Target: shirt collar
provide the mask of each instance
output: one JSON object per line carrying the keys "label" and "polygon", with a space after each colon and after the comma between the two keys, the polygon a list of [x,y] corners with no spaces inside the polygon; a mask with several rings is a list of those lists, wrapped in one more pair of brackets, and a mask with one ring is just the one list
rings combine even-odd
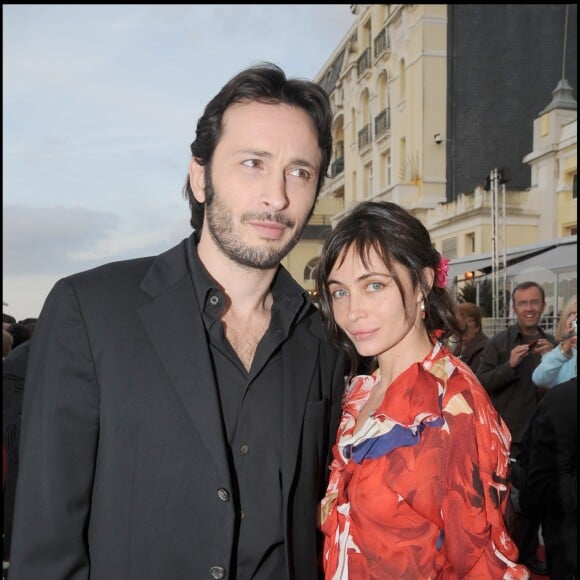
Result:
{"label": "shirt collar", "polygon": [[[307,293],[281,264],[277,270],[272,283],[272,289],[273,303],[272,312],[280,321],[283,327],[288,330],[293,320],[302,318],[311,306],[313,307],[311,300]],[[190,239],[191,247],[191,256],[190,271],[196,296],[203,312],[214,311],[220,314],[225,297],[220,285],[216,282],[206,269],[199,257],[197,250],[198,237],[195,233]]]}

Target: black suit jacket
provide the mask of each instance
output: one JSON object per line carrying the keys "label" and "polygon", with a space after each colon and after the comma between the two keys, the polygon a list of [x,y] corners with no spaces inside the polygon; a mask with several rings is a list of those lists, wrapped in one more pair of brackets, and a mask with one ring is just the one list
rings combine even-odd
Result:
{"label": "black suit jacket", "polygon": [[550,576],[554,580],[570,580],[577,572],[578,485],[577,476],[578,445],[577,414],[578,395],[577,388],[577,376],[548,390],[531,420],[525,435],[526,465],[526,476],[523,480],[520,490],[520,502],[540,516]]}
{"label": "black suit jacket", "polygon": [[[229,566],[235,543],[235,512],[227,493],[233,487],[217,391],[202,318],[197,304],[189,269],[189,239],[158,257],[114,263],[58,281],[48,297],[36,327],[26,379],[20,459],[10,570],[11,580],[189,580],[233,577]],[[344,378],[343,359],[328,345],[317,309],[313,306],[292,333],[292,339],[283,352],[283,418],[282,482],[288,578],[306,580],[319,576],[316,517],[317,505],[326,485],[327,468],[339,418]]]}

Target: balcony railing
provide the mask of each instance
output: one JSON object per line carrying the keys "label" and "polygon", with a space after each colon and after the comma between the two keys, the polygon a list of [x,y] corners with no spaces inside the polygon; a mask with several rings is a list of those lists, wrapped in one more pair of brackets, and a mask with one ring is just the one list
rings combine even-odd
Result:
{"label": "balcony railing", "polygon": [[371,127],[370,123],[361,129],[358,133],[358,149],[360,150],[370,145],[371,141]]}
{"label": "balcony railing", "polygon": [[333,178],[342,173],[343,173],[344,169],[344,157],[341,157],[337,159],[331,164],[331,177]]}
{"label": "balcony railing", "polygon": [[383,28],[375,38],[374,41],[374,52],[375,58],[379,58],[389,47],[389,43],[386,28]]}
{"label": "balcony railing", "polygon": [[391,108],[387,107],[380,112],[375,118],[374,121],[375,137],[378,138],[389,131],[391,127],[390,116],[390,109]]}
{"label": "balcony railing", "polygon": [[366,70],[370,69],[370,49],[366,48],[359,58],[357,60],[357,73],[359,79],[363,75]]}

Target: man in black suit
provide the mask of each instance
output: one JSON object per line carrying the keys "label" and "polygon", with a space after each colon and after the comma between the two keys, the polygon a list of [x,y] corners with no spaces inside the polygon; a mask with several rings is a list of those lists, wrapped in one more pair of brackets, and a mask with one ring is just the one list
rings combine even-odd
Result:
{"label": "man in black suit", "polygon": [[266,64],[240,72],[210,101],[198,123],[186,187],[194,235],[159,256],[110,264],[60,280],[48,297],[36,327],[26,376],[19,474],[11,555],[10,580],[69,580],[313,579],[319,575],[319,540],[316,524],[317,507],[325,489],[330,448],[335,439],[346,365],[326,339],[317,308],[280,263],[297,242],[311,214],[331,158],[331,111],[327,95],[312,82],[287,79],[278,66]]}
{"label": "man in black suit", "polygon": [[549,573],[551,580],[574,580],[577,576],[577,543],[578,509],[577,455],[578,447],[577,416],[577,376],[548,390],[531,420],[525,435],[525,461],[523,477],[520,482],[520,505],[530,516],[540,516]]}

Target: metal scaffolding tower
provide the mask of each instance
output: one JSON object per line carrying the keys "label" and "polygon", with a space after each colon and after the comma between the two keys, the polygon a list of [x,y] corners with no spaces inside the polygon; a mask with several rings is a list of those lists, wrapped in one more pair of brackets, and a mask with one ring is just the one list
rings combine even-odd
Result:
{"label": "metal scaffolding tower", "polygon": [[[494,318],[509,316],[509,307],[506,271],[507,266],[506,253],[506,190],[505,183],[510,180],[510,171],[506,168],[494,168],[485,181],[485,189],[491,192],[491,216],[492,236],[491,269],[492,287],[492,314]],[[499,195],[501,185],[501,214],[499,207]]]}

